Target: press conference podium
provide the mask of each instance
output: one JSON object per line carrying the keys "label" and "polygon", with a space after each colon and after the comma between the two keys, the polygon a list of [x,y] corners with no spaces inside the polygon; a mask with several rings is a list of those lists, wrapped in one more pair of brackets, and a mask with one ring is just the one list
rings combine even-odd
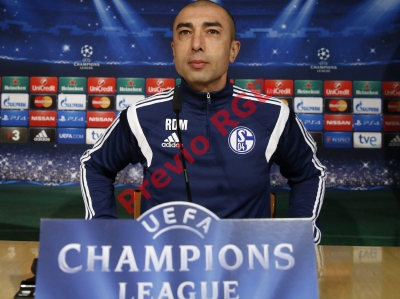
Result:
{"label": "press conference podium", "polygon": [[311,219],[220,219],[213,213],[201,206],[186,202],[173,202],[160,205],[144,213],[136,220],[86,220],[42,219],[41,226],[38,268],[36,286],[36,298],[42,299],[97,298],[201,298],[272,298],[318,298],[316,262]]}

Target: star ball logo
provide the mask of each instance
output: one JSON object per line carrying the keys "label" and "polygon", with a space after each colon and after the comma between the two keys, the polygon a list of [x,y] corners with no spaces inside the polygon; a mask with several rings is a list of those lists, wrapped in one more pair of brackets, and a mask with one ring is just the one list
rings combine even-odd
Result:
{"label": "star ball logo", "polygon": [[316,70],[318,71],[316,72],[330,73],[332,69],[333,70],[337,70],[337,66],[329,66],[328,64],[328,60],[331,56],[331,54],[330,50],[324,47],[321,47],[321,48],[317,50],[317,56],[319,60],[319,61],[318,65],[311,65],[311,69]]}
{"label": "star ball logo", "polygon": [[329,49],[324,48],[320,48],[317,53],[318,56],[320,60],[324,60],[324,61],[328,60],[329,56],[330,58],[330,53]]}
{"label": "star ball logo", "polygon": [[93,70],[95,66],[96,67],[99,67],[101,63],[91,62],[90,56],[91,58],[94,53],[94,50],[92,46],[88,45],[84,45],[83,47],[82,45],[80,52],[83,57],[82,62],[75,62],[73,66],[78,67],[82,70]]}
{"label": "star ball logo", "polygon": [[83,57],[88,58],[90,58],[93,54],[93,49],[92,47],[88,45],[84,45],[81,49],[81,53]]}
{"label": "star ball logo", "polygon": [[233,151],[238,154],[246,154],[248,153],[254,148],[256,139],[254,134],[249,128],[241,126],[234,128],[229,135],[228,141],[229,145],[232,150]]}

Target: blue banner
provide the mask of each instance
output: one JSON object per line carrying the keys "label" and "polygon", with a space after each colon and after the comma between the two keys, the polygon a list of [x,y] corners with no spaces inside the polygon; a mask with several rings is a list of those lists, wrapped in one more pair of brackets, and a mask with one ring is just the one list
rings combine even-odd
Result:
{"label": "blue banner", "polygon": [[42,220],[41,227],[39,261],[37,277],[36,299],[99,298],[116,299],[139,298],[264,298],[299,298],[309,299],[318,298],[316,264],[311,220],[305,219],[222,220],[199,205],[183,202],[175,202],[160,205],[148,211],[137,220]]}

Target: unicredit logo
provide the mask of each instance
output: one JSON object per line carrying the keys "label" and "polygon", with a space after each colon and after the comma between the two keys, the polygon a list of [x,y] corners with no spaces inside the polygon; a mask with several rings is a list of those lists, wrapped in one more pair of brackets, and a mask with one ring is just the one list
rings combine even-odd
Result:
{"label": "unicredit logo", "polygon": [[392,89],[394,90],[384,90],[384,96],[399,97],[400,97],[400,90]]}
{"label": "unicredit logo", "polygon": [[113,93],[114,91],[114,90],[113,86],[104,87],[100,86],[90,86],[89,90],[90,92],[105,93],[103,92]]}
{"label": "unicredit logo", "polygon": [[49,92],[56,92],[56,89],[54,85],[49,86],[41,85],[32,85],[32,91]]}
{"label": "unicredit logo", "polygon": [[349,96],[350,94],[350,90],[346,89],[345,90],[335,89],[326,89],[326,93],[327,95],[344,96]]}
{"label": "unicredit logo", "polygon": [[149,92],[152,93],[156,93],[164,91],[169,88],[154,87],[149,87]]}
{"label": "unicredit logo", "polygon": [[292,93],[290,88],[282,89],[281,90],[278,86],[277,88],[271,89],[267,89],[267,94],[284,95],[291,95],[291,93]]}

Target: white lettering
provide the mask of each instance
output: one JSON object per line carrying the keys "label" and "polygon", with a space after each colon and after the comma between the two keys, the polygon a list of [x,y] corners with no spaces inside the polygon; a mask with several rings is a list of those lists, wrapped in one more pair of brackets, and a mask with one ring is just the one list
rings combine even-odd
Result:
{"label": "white lettering", "polygon": [[166,266],[165,271],[174,271],[173,267],[172,252],[172,246],[169,245],[164,247],[159,260],[157,257],[154,246],[145,246],[146,250],[145,259],[145,266],[143,271],[147,272],[151,271],[150,266],[151,261],[153,265],[156,272],[160,271],[164,262],[166,262]]}
{"label": "white lettering", "polygon": [[277,245],[274,250],[274,255],[277,257],[287,261],[287,265],[280,265],[278,261],[275,261],[275,265],[276,269],[284,270],[288,270],[295,266],[295,260],[293,256],[287,253],[282,252],[283,249],[286,248],[292,253],[293,251],[293,247],[291,244],[283,243],[278,245]]}
{"label": "white lettering", "polygon": [[82,270],[82,265],[71,268],[67,263],[66,260],[66,255],[68,251],[73,249],[79,252],[80,254],[81,249],[81,245],[76,243],[72,243],[65,246],[60,250],[58,257],[58,264],[60,269],[64,272],[69,274],[73,274],[78,272]]}
{"label": "white lettering", "polygon": [[102,262],[102,265],[101,272],[109,272],[109,264],[110,250],[112,246],[108,245],[109,246],[101,246],[102,250],[102,254],[100,255],[95,255],[95,253],[97,246],[87,246],[88,250],[87,267],[87,272],[94,272],[94,263],[97,259],[98,260]]}

